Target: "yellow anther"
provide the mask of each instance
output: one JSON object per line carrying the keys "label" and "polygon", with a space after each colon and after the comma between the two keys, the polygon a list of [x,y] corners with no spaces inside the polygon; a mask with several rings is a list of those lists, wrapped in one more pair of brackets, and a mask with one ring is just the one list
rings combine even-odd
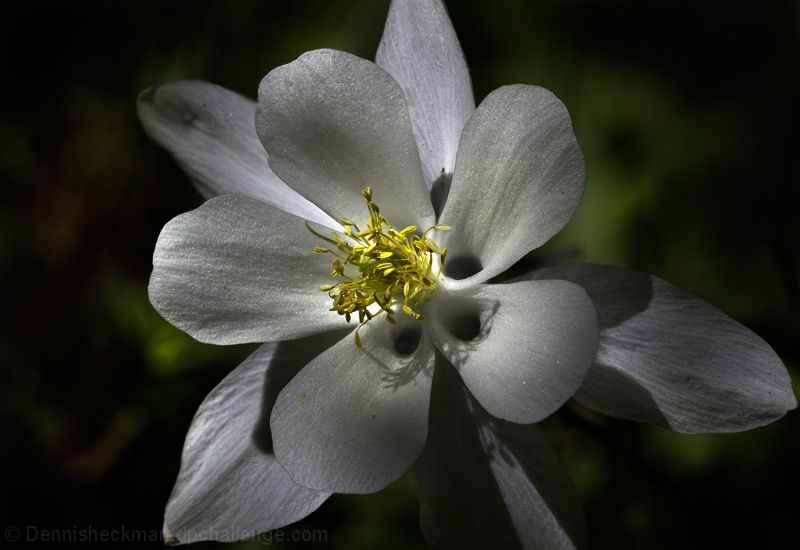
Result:
{"label": "yellow anther", "polygon": [[[438,245],[425,235],[434,229],[444,231],[450,230],[450,226],[438,224],[431,227],[421,236],[411,234],[417,230],[417,226],[408,226],[401,231],[395,230],[380,214],[380,209],[373,201],[372,188],[362,191],[369,213],[366,230],[362,230],[350,219],[341,217],[336,220],[344,226],[344,232],[356,242],[351,244],[340,234],[333,232],[330,239],[319,234],[306,224],[310,232],[321,239],[336,246],[342,255],[323,247],[314,247],[315,252],[329,252],[334,255],[332,277],[340,276],[345,280],[335,285],[323,285],[319,290],[328,293],[334,302],[331,311],[335,311],[349,322],[353,313],[357,311],[360,325],[355,332],[356,344],[361,347],[359,330],[373,318],[384,313],[388,322],[397,323],[391,306],[401,304],[405,313],[419,320],[424,318],[415,311],[419,305],[434,288],[441,272],[441,266],[435,276],[432,271],[433,255],[440,253]],[[344,273],[347,265],[360,272],[352,278]],[[371,313],[368,309],[373,303],[381,308],[377,313]],[[440,267],[444,262],[446,248],[441,252]],[[399,292],[404,299],[395,298]]]}
{"label": "yellow anther", "polygon": [[434,253],[439,254],[440,252],[439,248],[433,240],[429,238],[425,238],[424,241],[426,247]]}

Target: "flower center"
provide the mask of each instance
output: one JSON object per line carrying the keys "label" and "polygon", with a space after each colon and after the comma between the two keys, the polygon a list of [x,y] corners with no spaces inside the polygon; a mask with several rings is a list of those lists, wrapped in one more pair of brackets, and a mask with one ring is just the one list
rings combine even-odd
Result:
{"label": "flower center", "polygon": [[[329,310],[345,316],[348,323],[354,313],[358,312],[360,325],[355,332],[356,346],[362,347],[358,331],[369,321],[385,313],[388,322],[396,324],[392,306],[402,303],[402,308],[405,313],[419,320],[424,318],[416,312],[417,307],[435,287],[445,261],[447,249],[440,250],[436,243],[426,236],[431,230],[449,231],[451,227],[440,223],[429,228],[420,236],[413,233],[418,228],[412,225],[397,232],[381,215],[379,207],[372,199],[372,189],[368,187],[362,193],[366,201],[369,215],[366,229],[362,230],[351,220],[341,217],[336,220],[343,225],[346,233],[355,244],[351,244],[342,236],[335,232],[331,232],[332,240],[315,232],[306,222],[306,227],[316,236],[334,246],[338,252],[328,248],[314,247],[315,252],[333,254],[331,278],[341,277],[345,280],[334,285],[323,285],[319,290],[327,293],[333,300],[333,307]],[[434,278],[432,268],[434,254],[440,254],[440,266]],[[347,264],[358,268],[358,275],[352,278],[344,272]],[[370,312],[368,307],[377,304],[378,311]]]}

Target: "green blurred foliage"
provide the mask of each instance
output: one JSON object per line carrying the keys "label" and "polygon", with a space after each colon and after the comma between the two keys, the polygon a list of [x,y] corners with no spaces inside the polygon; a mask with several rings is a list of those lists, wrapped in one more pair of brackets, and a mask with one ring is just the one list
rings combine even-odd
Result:
{"label": "green blurred foliage", "polygon": [[[385,0],[309,1],[75,1],[5,0],[0,5],[0,50],[3,77],[0,92],[0,280],[3,284],[0,356],[1,496],[0,525],[49,529],[160,529],[164,504],[177,474],[183,437],[196,408],[208,391],[255,348],[202,345],[165,322],[147,302],[151,253],[162,225],[202,202],[167,154],[148,141],[137,122],[134,97],[144,86],[172,79],[206,79],[252,97],[265,73],[313,48],[336,48],[372,59],[389,5]],[[800,294],[798,287],[798,110],[798,4],[794,1],[604,1],[450,0],[448,6],[472,71],[476,101],[503,84],[524,83],[548,87],[567,105],[588,164],[584,201],[570,224],[549,243],[522,260],[516,270],[567,260],[615,264],[653,273],[705,299],[762,335],[784,359],[798,389]],[[799,417],[796,412],[771,426],[739,434],[686,436],[650,426],[603,418],[570,404],[542,425],[570,471],[585,503],[593,548],[701,548],[731,545],[786,548],[795,540]],[[327,543],[284,543],[268,535],[229,547],[422,548],[415,480],[411,472],[376,495],[336,495],[295,528],[326,531]],[[0,538],[3,547],[40,547],[43,543],[17,544]]]}

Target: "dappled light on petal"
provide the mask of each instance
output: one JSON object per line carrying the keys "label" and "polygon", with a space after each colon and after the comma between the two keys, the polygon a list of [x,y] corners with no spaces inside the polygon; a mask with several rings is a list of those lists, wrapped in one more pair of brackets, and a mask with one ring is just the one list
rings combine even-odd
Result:
{"label": "dappled light on petal", "polygon": [[299,521],[320,506],[331,494],[305,488],[295,483],[280,465],[273,454],[257,443],[263,428],[259,420],[265,396],[280,390],[282,385],[303,366],[307,358],[318,354],[335,342],[336,338],[307,338],[290,350],[281,349],[284,344],[269,343],[261,347],[227,377],[208,395],[195,416],[185,442],[179,475],[167,505],[164,526],[172,537],[172,543],[189,543],[205,540],[240,540]]}
{"label": "dappled light on petal", "polygon": [[565,469],[537,426],[516,424],[494,418],[476,401],[448,361],[439,355],[432,389],[428,441],[415,467],[419,483],[422,531],[430,546],[467,549],[502,548],[548,548],[560,549],[587,548],[586,528],[580,501]]}
{"label": "dappled light on petal", "polygon": [[418,340],[409,346],[409,332],[419,322],[401,314],[396,325],[383,322],[369,323],[362,331],[362,347],[357,347],[350,338],[346,338],[312,361],[283,389],[272,411],[271,425],[275,452],[282,465],[296,482],[315,489],[352,493],[368,493],[378,491],[401,476],[419,456],[426,439],[430,388],[433,371],[433,345],[426,333],[417,333]]}
{"label": "dappled light on petal", "polygon": [[521,423],[537,422],[552,414],[577,390],[594,358],[598,340],[596,315],[591,301],[580,286],[564,281],[538,281],[503,285],[483,285],[434,297],[430,306],[432,322],[430,326],[436,345],[457,369],[472,393],[486,410],[499,418]]}
{"label": "dappled light on petal", "polygon": [[583,286],[595,304],[600,322],[600,344],[596,360],[575,398],[582,404],[604,414],[654,423],[683,433],[720,432],[737,432],[773,422],[797,406],[788,373],[777,355],[763,339],[706,302],[654,276],[615,267],[585,264],[573,264],[542,269],[525,277],[533,279],[567,279]]}

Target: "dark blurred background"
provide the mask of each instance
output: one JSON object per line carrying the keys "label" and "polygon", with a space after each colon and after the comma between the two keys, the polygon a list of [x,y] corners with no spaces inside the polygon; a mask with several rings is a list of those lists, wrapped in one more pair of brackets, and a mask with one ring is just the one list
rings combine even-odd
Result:
{"label": "dark blurred background", "polygon": [[[202,202],[167,154],[145,138],[135,115],[135,94],[148,85],[172,79],[206,79],[253,98],[262,76],[314,48],[335,48],[373,59],[389,1],[72,1],[2,0],[0,7],[0,269],[0,446],[0,547],[64,547],[64,543],[25,542],[26,536],[47,530],[159,530],[189,423],[203,397],[254,348],[201,345],[162,320],[147,300],[152,251],[162,225]],[[760,334],[781,356],[798,386],[800,301],[798,290],[798,136],[799,14],[797,1],[602,1],[450,0],[448,7],[470,64],[477,102],[501,84],[526,83],[548,87],[567,105],[587,161],[587,184],[582,206],[565,230],[526,260],[528,266],[559,259],[608,263],[653,273],[710,302]],[[570,471],[584,503],[593,548],[630,548],[789,547],[800,538],[797,515],[800,414],[796,411],[772,425],[740,434],[687,436],[651,426],[603,418],[569,405],[542,425]],[[368,496],[336,495],[296,528],[326,530],[327,543],[285,543],[263,537],[228,548],[422,548],[415,480],[411,472],[384,491]],[[157,546],[161,542],[119,542],[111,547]],[[12,542],[12,526],[20,529],[21,539]]]}

